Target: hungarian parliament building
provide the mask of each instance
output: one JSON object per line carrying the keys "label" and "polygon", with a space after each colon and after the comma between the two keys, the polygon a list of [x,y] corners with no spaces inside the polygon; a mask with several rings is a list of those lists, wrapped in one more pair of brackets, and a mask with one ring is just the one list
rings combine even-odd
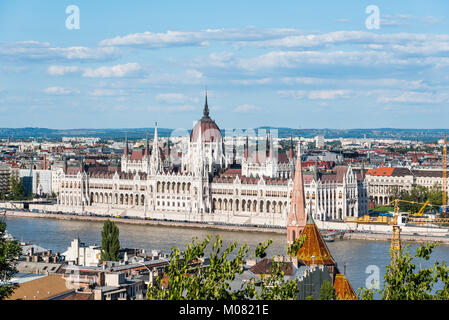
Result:
{"label": "hungarian parliament building", "polygon": [[[235,160],[235,147],[231,154],[225,152],[224,138],[215,121],[211,119],[206,95],[202,119],[196,122],[191,132],[184,152],[177,154],[181,160],[174,164],[168,143],[168,151],[161,148],[156,125],[153,140],[150,144],[147,137],[144,148],[131,150],[126,139],[120,164],[115,167],[87,167],[82,163],[76,167],[65,165],[56,176],[58,190],[57,206],[60,211],[82,213],[89,212],[102,215],[201,222],[276,227],[286,227],[296,162],[301,160],[300,142],[295,149],[291,140],[287,151],[282,152],[275,149],[272,139],[267,137],[265,151],[250,150],[247,136],[244,148],[244,153],[238,165]],[[336,166],[331,170],[321,173],[316,169],[303,175],[305,204],[312,213],[314,219],[322,221],[339,220],[366,214],[368,210],[367,182],[363,170],[357,172],[350,166]]]}

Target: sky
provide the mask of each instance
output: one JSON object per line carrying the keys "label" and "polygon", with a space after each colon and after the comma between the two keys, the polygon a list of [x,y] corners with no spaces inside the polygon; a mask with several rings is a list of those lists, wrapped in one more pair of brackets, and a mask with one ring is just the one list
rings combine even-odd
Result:
{"label": "sky", "polygon": [[167,128],[190,128],[202,115],[206,87],[211,116],[221,128],[254,128],[260,126],[300,128],[448,128],[449,110],[449,1],[262,1],[130,1],[0,0],[0,127],[39,127],[59,129],[92,128],[140,128],[157,126]]}

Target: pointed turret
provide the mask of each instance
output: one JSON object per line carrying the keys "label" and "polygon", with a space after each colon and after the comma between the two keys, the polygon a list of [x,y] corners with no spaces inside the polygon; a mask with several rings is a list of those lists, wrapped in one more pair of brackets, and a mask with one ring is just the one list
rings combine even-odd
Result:
{"label": "pointed turret", "polygon": [[269,157],[271,153],[270,152],[270,144],[269,133],[267,133],[266,138],[266,156]]}
{"label": "pointed turret", "polygon": [[207,98],[207,92],[206,90],[205,97],[205,103],[203,113],[203,117],[208,118],[209,118],[209,110]]}
{"label": "pointed turret", "polygon": [[305,201],[302,168],[301,155],[300,144],[298,144],[298,148],[297,159],[295,167],[293,189],[291,195],[290,208],[288,216],[287,225],[287,240],[288,244],[290,244],[299,237],[300,234],[306,224]]}
{"label": "pointed turret", "polygon": [[304,228],[301,233],[301,235],[305,235],[305,240],[302,247],[298,250],[297,254],[297,258],[302,261],[307,265],[322,265],[331,266],[335,265],[335,261],[330,253],[330,252],[315,223],[311,213],[309,212],[307,216],[307,222]]}
{"label": "pointed turret", "polygon": [[155,126],[153,144],[151,156],[151,164],[150,162],[151,168],[151,172],[153,175],[162,171],[162,167],[161,158],[160,152],[158,144],[158,138],[157,123],[156,121]]}
{"label": "pointed turret", "polygon": [[293,146],[292,134],[291,133],[290,140],[290,145],[288,155],[289,159],[293,159],[294,155]]}
{"label": "pointed turret", "polygon": [[248,136],[246,136],[246,142],[244,148],[244,158],[247,159],[248,159],[249,153],[249,143]]}
{"label": "pointed turret", "polygon": [[148,136],[148,132],[146,135],[145,145],[144,156],[148,157],[149,155],[149,147]]}
{"label": "pointed turret", "polygon": [[170,165],[171,161],[170,156],[171,154],[170,141],[169,137],[167,140],[167,150],[168,162]]}
{"label": "pointed turret", "polygon": [[125,133],[125,139],[124,154],[126,156],[130,155],[129,154],[128,144],[128,140],[127,133]]}

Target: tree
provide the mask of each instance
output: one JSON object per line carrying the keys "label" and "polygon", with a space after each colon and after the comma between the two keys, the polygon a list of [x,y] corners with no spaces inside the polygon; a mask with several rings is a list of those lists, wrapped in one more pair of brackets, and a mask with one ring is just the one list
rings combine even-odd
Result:
{"label": "tree", "polygon": [[24,199],[26,195],[25,194],[25,189],[23,183],[23,179],[21,178],[17,179],[16,177],[12,176],[10,178],[10,199],[13,200],[17,200]]}
{"label": "tree", "polygon": [[[244,243],[238,250],[236,240],[223,250],[222,238],[217,235],[210,249],[211,236],[209,234],[204,240],[200,241],[196,238],[186,244],[186,248],[183,253],[178,247],[173,247],[170,256],[170,263],[165,269],[163,275],[156,277],[154,283],[148,290],[147,295],[148,299],[157,300],[180,300],[184,299],[201,300],[211,300],[224,299],[228,300],[243,299],[259,299],[263,300],[280,299],[295,299],[298,291],[298,284],[296,280],[285,280],[283,269],[284,263],[280,260],[272,259],[271,272],[268,276],[262,275],[259,283],[254,278],[241,284],[240,288],[231,290],[231,282],[244,272],[245,257],[248,257],[249,247]],[[271,244],[271,240],[259,244],[255,250],[254,257],[259,258],[265,256],[265,249]],[[208,262],[204,264],[206,247],[210,250]]]}
{"label": "tree", "polygon": [[301,236],[294,240],[294,242],[290,245],[291,246],[287,245],[287,254],[290,256],[296,256],[299,250],[302,246],[306,239],[306,235],[301,235]]}
{"label": "tree", "polygon": [[120,259],[120,255],[119,251],[120,247],[119,236],[119,230],[115,223],[108,219],[105,222],[101,233],[102,237],[102,241],[100,262],[109,261],[117,261]]}
{"label": "tree", "polygon": [[0,220],[0,301],[10,296],[13,292],[16,286],[8,282],[17,271],[15,267],[17,262],[18,258],[22,251],[21,247],[17,241],[18,240],[14,240],[6,239],[5,235],[6,233],[6,223]]}
{"label": "tree", "polygon": [[[407,247],[407,251],[401,250],[396,257],[386,269],[384,280],[383,288],[379,290],[359,288],[359,298],[373,300],[373,292],[378,292],[382,300],[445,300],[449,299],[449,268],[445,261],[441,263],[435,262],[433,268],[421,268],[421,260],[429,260],[433,249],[438,245],[426,243],[418,247],[414,256],[410,254],[410,246]],[[442,284],[442,288],[437,290],[434,287],[437,283]],[[418,258],[420,264],[418,268],[413,261]]]}
{"label": "tree", "polygon": [[[400,211],[406,212],[410,212],[414,213],[418,212],[424,203],[428,200],[434,207],[441,206],[442,202],[442,189],[440,184],[436,183],[430,188],[427,188],[423,186],[418,185],[409,190],[405,190],[398,187],[400,186],[392,186],[390,190],[389,195],[391,199],[397,199],[415,202],[419,202],[420,203],[415,203],[399,202],[399,207]],[[425,208],[428,209],[429,207]]]}
{"label": "tree", "polygon": [[320,290],[320,294],[319,299],[322,300],[335,300],[336,298],[335,294],[335,290],[333,286],[329,281],[325,280],[322,284]]}

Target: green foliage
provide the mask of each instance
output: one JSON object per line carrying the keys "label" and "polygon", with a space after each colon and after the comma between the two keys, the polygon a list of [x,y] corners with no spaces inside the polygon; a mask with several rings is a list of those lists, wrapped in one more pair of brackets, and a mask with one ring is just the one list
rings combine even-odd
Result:
{"label": "green foliage", "polygon": [[333,286],[329,281],[325,280],[322,284],[320,290],[319,300],[334,300],[336,299],[335,290]]}
{"label": "green foliage", "polygon": [[23,183],[23,179],[21,178],[17,179],[16,177],[12,176],[11,176],[9,181],[10,187],[10,192],[7,198],[7,200],[26,200],[29,198],[25,193],[25,189]]}
{"label": "green foliage", "polygon": [[[426,243],[418,247],[414,256],[410,255],[409,246],[406,251],[401,250],[389,266],[386,267],[386,273],[384,277],[384,284],[382,289],[376,290],[359,288],[359,298],[365,300],[373,300],[373,293],[377,291],[380,295],[382,300],[447,300],[449,297],[449,269],[446,262],[441,263],[435,262],[433,267],[429,268],[421,268],[421,263],[422,259],[429,260],[433,249],[438,245]],[[443,289],[434,290],[434,285],[441,282]],[[414,258],[420,260],[420,265],[418,268],[413,262]]]}
{"label": "green foliage", "polygon": [[104,223],[103,229],[101,233],[102,237],[102,241],[100,262],[107,261],[117,261],[120,259],[119,248],[120,250],[119,234],[119,230],[115,223],[108,219]]}
{"label": "green foliage", "polygon": [[6,232],[6,224],[0,220],[0,301],[6,298],[12,294],[15,288],[13,284],[7,283],[17,271],[15,267],[18,258],[22,251],[21,247],[17,241],[18,240],[8,240],[4,237]]}
{"label": "green foliage", "polygon": [[255,257],[258,258],[262,258],[266,257],[266,253],[265,251],[272,242],[272,240],[270,239],[263,243],[259,243],[257,247],[256,248],[255,253]]}
{"label": "green foliage", "polygon": [[287,246],[287,254],[291,256],[296,256],[299,250],[302,246],[306,239],[306,237],[305,235],[301,235],[296,239],[294,241],[290,246]]}
{"label": "green foliage", "polygon": [[[164,274],[156,277],[153,286],[149,287],[147,294],[148,299],[155,300],[213,300],[224,299],[228,300],[243,299],[261,299],[265,300],[276,299],[294,299],[298,291],[298,285],[296,280],[284,281],[283,262],[274,260],[271,267],[271,274],[267,276],[262,275],[259,283],[254,279],[243,282],[238,289],[232,290],[230,283],[244,272],[244,264],[249,252],[249,248],[245,243],[237,249],[237,241],[232,243],[224,250],[221,236],[217,236],[211,246],[207,264],[205,262],[205,252],[211,241],[211,237],[209,234],[204,240],[200,241],[196,238],[186,244],[186,248],[183,253],[178,247],[173,247],[170,256],[170,264],[164,269]],[[265,250],[273,241],[269,240],[258,245],[253,257],[266,257]]]}
{"label": "green foliage", "polygon": [[[403,202],[399,202],[399,207],[400,211],[405,212],[417,213],[426,201],[429,200],[430,204],[434,206],[441,206],[442,202],[442,189],[440,184],[436,183],[430,188],[427,188],[423,186],[419,185],[415,186],[410,190],[405,190],[401,189],[397,186],[391,187],[389,195],[393,199],[399,199],[408,201],[419,202],[418,204],[409,203]],[[428,210],[433,207],[429,206],[424,209]]]}
{"label": "green foliage", "polygon": [[308,296],[304,298],[306,299],[304,300],[314,300],[314,296]]}

